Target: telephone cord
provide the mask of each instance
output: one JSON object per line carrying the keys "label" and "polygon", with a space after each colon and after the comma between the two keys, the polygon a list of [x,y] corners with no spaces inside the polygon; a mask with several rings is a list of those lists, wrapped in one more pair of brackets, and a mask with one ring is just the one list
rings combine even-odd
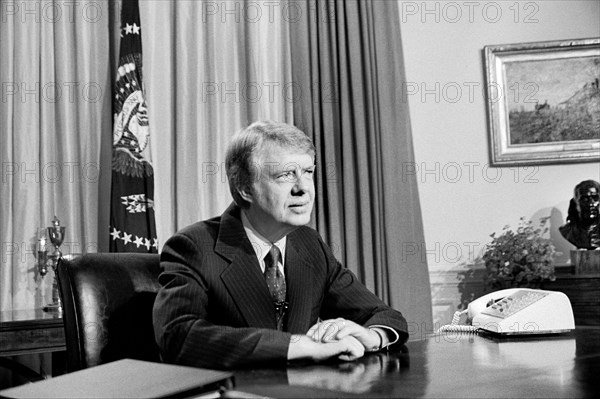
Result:
{"label": "telephone cord", "polygon": [[459,324],[460,318],[469,311],[466,309],[462,311],[456,311],[450,324],[445,325],[440,327],[437,332],[439,333],[446,332],[462,332],[475,333],[479,328],[474,326],[468,325],[463,325]]}

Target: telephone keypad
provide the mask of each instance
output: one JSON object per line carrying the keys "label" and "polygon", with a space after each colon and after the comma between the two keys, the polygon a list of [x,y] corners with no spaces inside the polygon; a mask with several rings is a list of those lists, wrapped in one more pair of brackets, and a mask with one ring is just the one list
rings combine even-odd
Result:
{"label": "telephone keypad", "polygon": [[548,293],[536,291],[525,290],[521,290],[496,302],[485,309],[481,313],[501,318],[506,318],[514,314],[532,304],[545,297]]}

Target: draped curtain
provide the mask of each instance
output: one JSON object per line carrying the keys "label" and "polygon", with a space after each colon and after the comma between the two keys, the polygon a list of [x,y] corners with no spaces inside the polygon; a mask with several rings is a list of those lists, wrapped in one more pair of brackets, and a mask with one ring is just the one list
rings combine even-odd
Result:
{"label": "draped curtain", "polygon": [[68,226],[62,248],[63,252],[95,252],[99,246],[98,226],[103,220],[98,204],[102,195],[100,187],[108,187],[110,167],[104,168],[102,153],[109,151],[112,126],[109,59],[109,37],[110,17],[108,1],[66,3],[47,0],[22,2],[2,1],[0,5],[0,80],[2,97],[0,103],[0,155],[2,163],[0,215],[0,310],[40,308],[51,300],[52,271],[42,279],[36,267],[36,242],[40,232],[57,216],[62,226]]}
{"label": "draped curtain", "polygon": [[316,215],[317,228],[336,252],[336,256],[372,290],[393,307],[402,311],[414,330],[431,324],[432,315],[428,269],[425,258],[418,261],[405,253],[424,242],[423,229],[416,178],[402,174],[403,167],[414,162],[408,103],[402,100],[400,89],[405,80],[397,2],[365,0],[329,0],[316,2],[301,0],[293,2],[301,17],[291,24],[292,80],[305,94],[294,103],[294,123],[314,138],[319,164]]}
{"label": "draped curtain", "polygon": [[267,19],[267,2],[226,1],[218,2],[156,0],[139,4],[142,22],[147,28],[141,33],[144,44],[144,70],[147,89],[155,175],[155,206],[159,243],[163,243],[174,232],[187,225],[222,213],[232,200],[229,191],[224,168],[224,155],[227,142],[236,131],[256,120],[269,119],[292,123],[292,103],[287,99],[285,91],[291,80],[288,24],[279,14]]}

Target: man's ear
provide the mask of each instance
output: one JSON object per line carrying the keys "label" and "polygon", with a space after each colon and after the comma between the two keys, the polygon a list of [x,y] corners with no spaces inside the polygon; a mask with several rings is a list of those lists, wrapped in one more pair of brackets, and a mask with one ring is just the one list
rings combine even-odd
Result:
{"label": "man's ear", "polygon": [[253,197],[252,192],[250,187],[244,187],[238,190],[239,195],[247,202],[250,203],[254,202],[253,201]]}

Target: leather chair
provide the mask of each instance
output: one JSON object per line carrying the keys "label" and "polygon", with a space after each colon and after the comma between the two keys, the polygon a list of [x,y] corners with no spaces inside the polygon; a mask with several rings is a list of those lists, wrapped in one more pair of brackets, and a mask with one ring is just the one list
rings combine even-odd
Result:
{"label": "leather chair", "polygon": [[124,358],[130,358],[151,361],[160,361],[159,351],[154,339],[152,319],[152,308],[158,290],[159,254],[117,253],[96,253],[60,259],[57,269],[60,294],[63,305],[63,315],[67,352],[67,370],[71,372]]}

